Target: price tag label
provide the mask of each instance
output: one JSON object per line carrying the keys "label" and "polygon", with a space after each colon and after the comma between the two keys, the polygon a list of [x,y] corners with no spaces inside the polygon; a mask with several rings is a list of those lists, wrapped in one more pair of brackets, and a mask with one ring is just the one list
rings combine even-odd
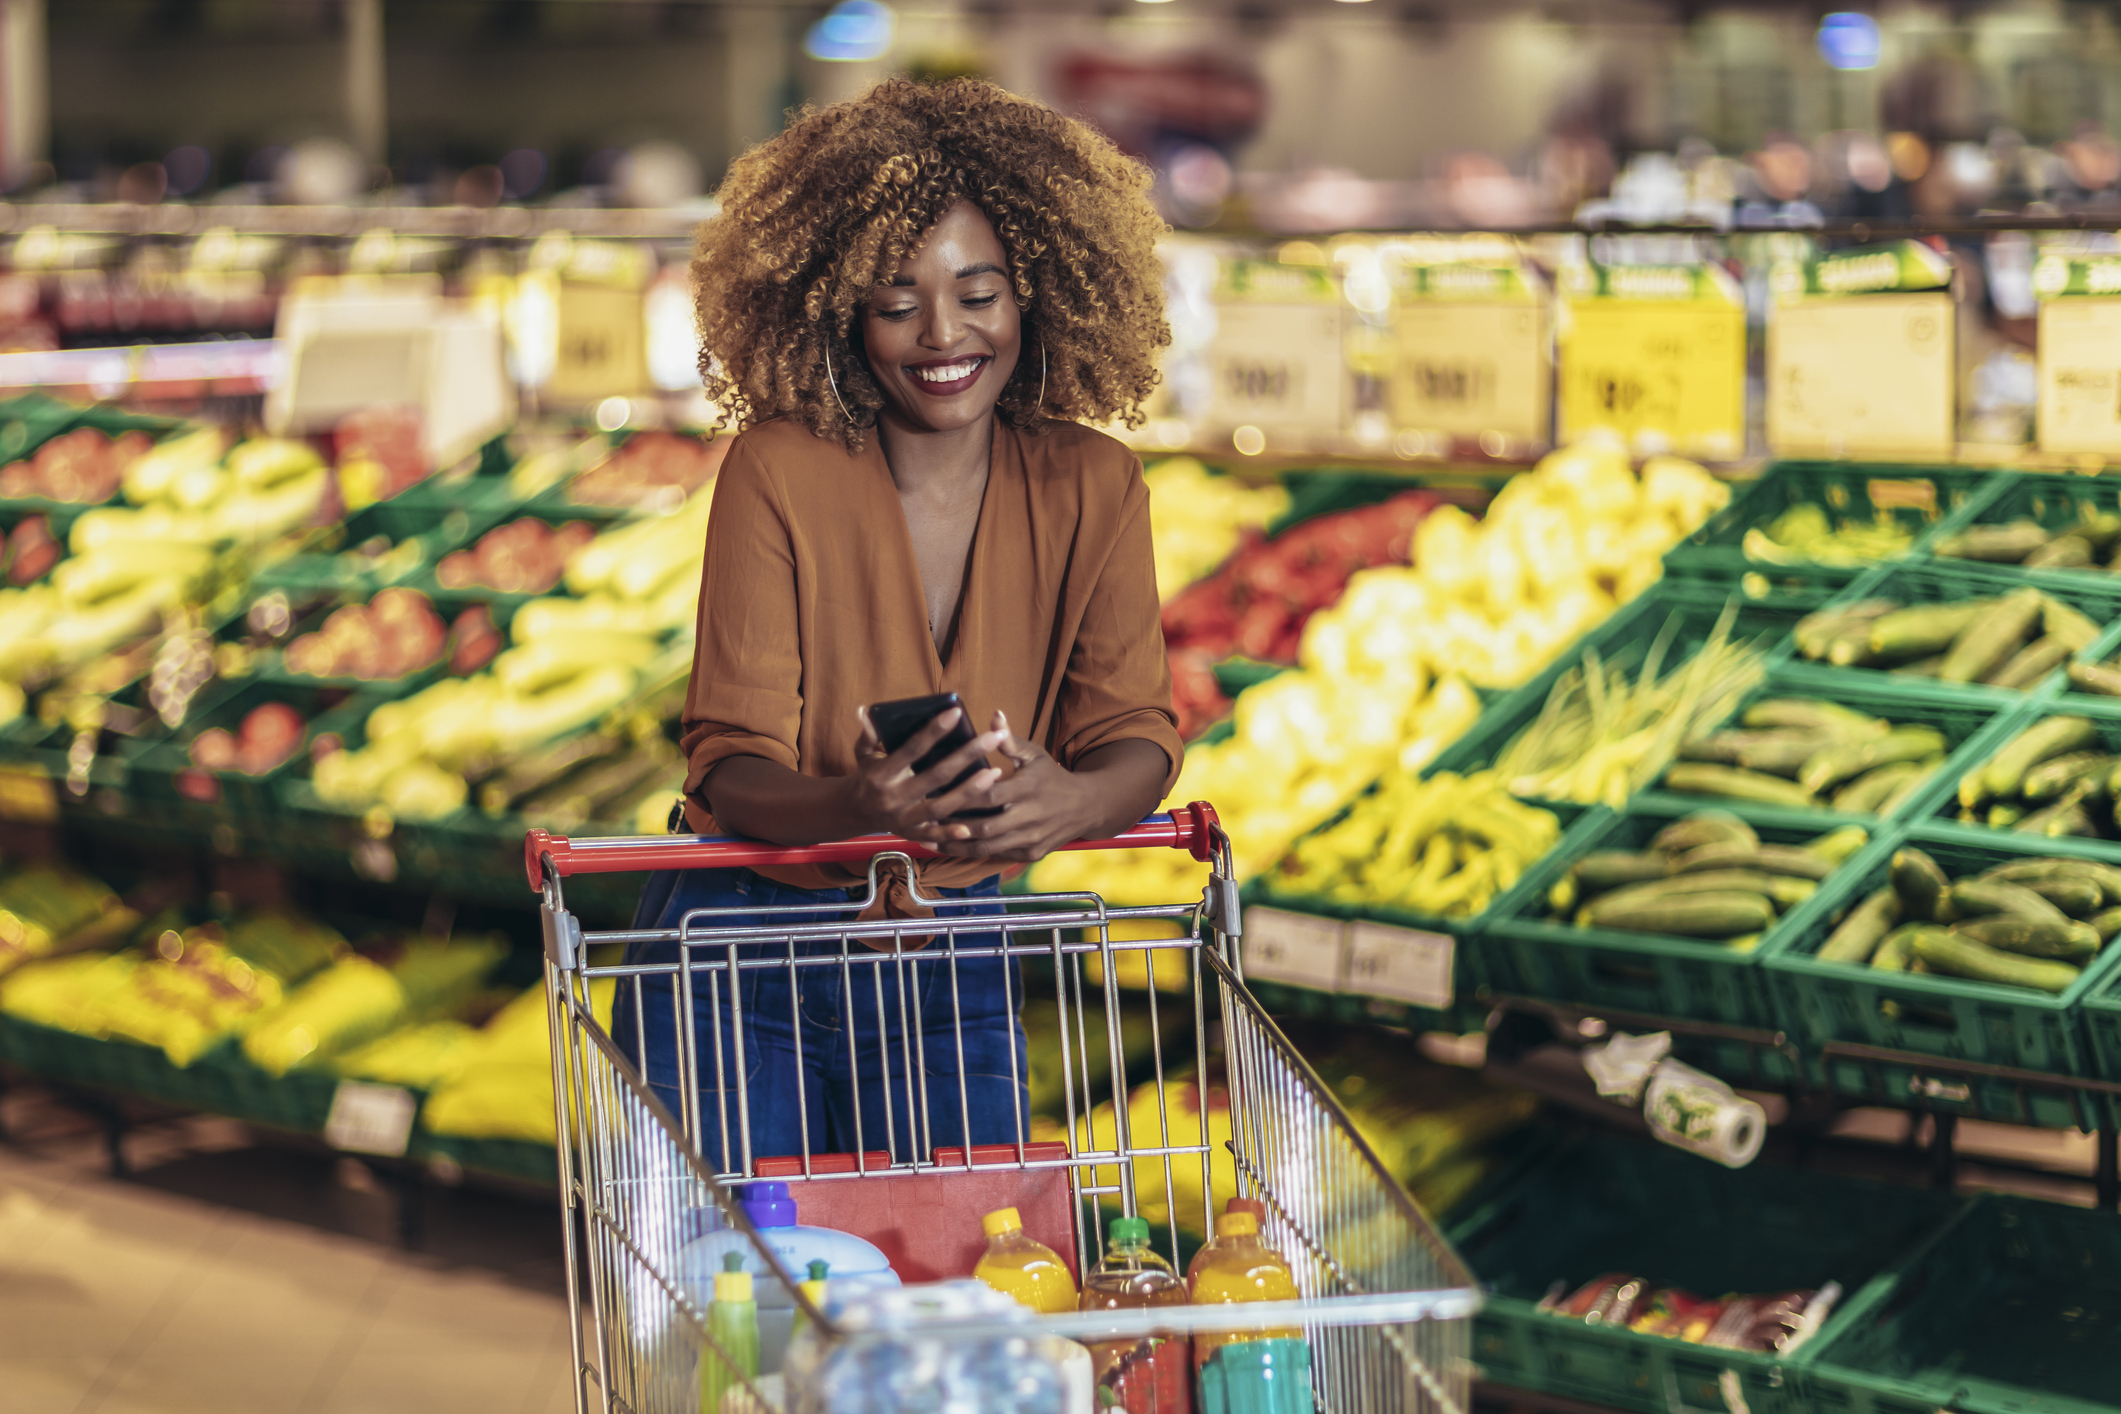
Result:
{"label": "price tag label", "polygon": [[1453,999],[1454,939],[1448,935],[1363,921],[1351,924],[1345,987],[1350,992],[1439,1009],[1449,1006]]}
{"label": "price tag label", "polygon": [[347,1080],[340,1083],[335,1090],[324,1131],[325,1142],[342,1151],[396,1157],[405,1154],[417,1107],[415,1096],[402,1087]]}
{"label": "price tag label", "polygon": [[1208,354],[1213,383],[1209,420],[1221,427],[1251,425],[1271,434],[1331,437],[1342,427],[1346,382],[1342,309],[1322,304],[1227,303],[1217,306],[1217,330]]}
{"label": "price tag label", "polygon": [[1777,455],[1948,457],[1955,446],[1955,398],[1954,305],[1948,292],[1924,292],[1794,300],[1771,307],[1767,337],[1767,439]]}
{"label": "price tag label", "polygon": [[50,823],[59,817],[59,801],[54,781],[42,771],[25,767],[0,768],[0,819],[32,823]]}
{"label": "price tag label", "polygon": [[1388,387],[1393,420],[1398,427],[1468,436],[1494,432],[1514,439],[1540,443],[1547,442],[1550,368],[1545,310],[1536,304],[1422,300],[1401,304],[1395,315],[1395,356]]}
{"label": "price tag label", "polygon": [[1261,907],[1244,911],[1243,956],[1246,974],[1251,978],[1331,992],[1340,989],[1348,927],[1343,921]]}
{"label": "price tag label", "polygon": [[1617,434],[1638,452],[1670,452],[1713,458],[1733,458],[1744,449],[1744,308],[1720,296],[1675,299],[1590,298],[1569,301],[1560,337],[1559,439],[1568,443],[1598,430]]}
{"label": "price tag label", "polygon": [[557,341],[553,371],[547,390],[552,397],[569,401],[585,401],[640,393],[648,388],[645,301],[639,290],[568,281],[559,284]]}
{"label": "price tag label", "polygon": [[2075,298],[2043,301],[2038,314],[2038,439],[2043,452],[2107,454],[2121,452],[2121,298]]}

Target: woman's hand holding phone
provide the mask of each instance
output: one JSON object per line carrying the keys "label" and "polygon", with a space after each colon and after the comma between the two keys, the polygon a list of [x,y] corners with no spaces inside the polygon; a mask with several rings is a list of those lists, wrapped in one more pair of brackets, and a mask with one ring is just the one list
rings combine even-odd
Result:
{"label": "woman's hand holding phone", "polygon": [[950,838],[939,832],[950,814],[991,804],[986,795],[1002,777],[1000,770],[987,766],[943,794],[931,796],[969,768],[979,766],[988,753],[1008,740],[1007,730],[993,731],[976,737],[926,770],[915,770],[922,757],[959,723],[963,708],[951,708],[936,715],[895,750],[887,750],[865,709],[862,714],[862,735],[855,774],[847,778],[852,812],[870,829],[934,843]]}

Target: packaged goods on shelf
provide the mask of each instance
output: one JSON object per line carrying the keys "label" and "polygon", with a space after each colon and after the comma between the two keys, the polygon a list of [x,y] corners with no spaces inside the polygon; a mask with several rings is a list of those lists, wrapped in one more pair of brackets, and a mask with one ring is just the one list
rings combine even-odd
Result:
{"label": "packaged goods on shelf", "polygon": [[[543,984],[527,989],[500,1011],[478,1032],[475,1050],[454,1075],[430,1093],[422,1109],[421,1125],[433,1134],[480,1139],[517,1139],[550,1144],[557,1140],[547,1003]],[[592,984],[591,1006],[599,1024],[609,1030],[616,983],[607,978]]]}
{"label": "packaged goods on shelf", "polygon": [[1253,487],[1233,478],[1215,475],[1192,457],[1172,457],[1148,465],[1143,476],[1148,487],[1159,600],[1168,602],[1174,595],[1219,566],[1237,549],[1247,530],[1259,530],[1288,513],[1290,494],[1278,485]]}
{"label": "packaged goods on shelf", "polygon": [[359,955],[342,958],[303,983],[276,1006],[254,1019],[245,1030],[241,1050],[252,1063],[276,1076],[300,1066],[315,1066],[383,1037],[408,1020],[444,1013],[462,1003],[507,950],[499,939],[457,939],[447,943],[416,941],[404,945],[386,965]]}
{"label": "packaged goods on shelf", "polygon": [[77,931],[120,909],[118,898],[101,880],[61,864],[33,864],[0,874],[0,976],[13,967],[46,955]]}

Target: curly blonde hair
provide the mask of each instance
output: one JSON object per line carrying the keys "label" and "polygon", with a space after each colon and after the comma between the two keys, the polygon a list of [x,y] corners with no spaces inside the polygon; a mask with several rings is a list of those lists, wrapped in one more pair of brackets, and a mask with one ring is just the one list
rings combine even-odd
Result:
{"label": "curly blonde hair", "polygon": [[701,334],[701,368],[707,395],[741,428],[786,413],[857,452],[886,402],[851,336],[862,304],[957,200],[970,201],[984,213],[1002,241],[1024,330],[1023,352],[997,406],[1010,425],[1034,432],[1045,418],[1141,424],[1140,406],[1157,382],[1154,350],[1169,343],[1155,243],[1167,228],[1147,199],[1150,174],[1086,125],[983,81],[959,78],[933,85],[895,78],[853,101],[800,111],[786,131],[738,158],[719,191],[720,212],[701,227],[692,264]]}

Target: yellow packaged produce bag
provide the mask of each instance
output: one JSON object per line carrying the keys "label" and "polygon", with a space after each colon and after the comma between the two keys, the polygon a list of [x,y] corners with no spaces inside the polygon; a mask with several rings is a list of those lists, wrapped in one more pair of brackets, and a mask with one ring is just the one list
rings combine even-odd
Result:
{"label": "yellow packaged produce bag", "polygon": [[343,1077],[399,1085],[430,1091],[457,1077],[479,1053],[479,1031],[459,1021],[436,1021],[404,1027],[331,1059],[327,1068]]}
{"label": "yellow packaged produce bag", "polygon": [[477,1060],[429,1095],[422,1112],[423,1126],[432,1133],[464,1138],[513,1139],[552,1144],[557,1140],[552,1071],[549,1063],[517,1059]]}
{"label": "yellow packaged produce bag", "polygon": [[100,1006],[100,1020],[105,1033],[162,1049],[174,1065],[185,1067],[222,1039],[237,1032],[250,1017],[278,1003],[285,992],[279,977],[253,967],[218,940],[188,935],[176,957],[163,956],[142,965]]}
{"label": "yellow packaged produce bag", "polygon": [[124,988],[142,961],[134,954],[85,953],[28,964],[0,979],[0,1011],[46,1027],[99,1037],[105,1034],[102,1011],[105,1000]]}
{"label": "yellow packaged produce bag", "polygon": [[54,944],[119,905],[115,894],[97,879],[61,865],[39,864],[13,871],[0,880],[0,970],[48,952]]}
{"label": "yellow packaged produce bag", "polygon": [[[1201,1093],[1193,1079],[1165,1081],[1159,1106],[1158,1087],[1152,1082],[1137,1087],[1128,1098],[1129,1149],[1177,1147],[1202,1144]],[[1170,1177],[1166,1183],[1164,1155],[1138,1157],[1132,1161],[1137,1214],[1155,1226],[1169,1221],[1174,1213],[1180,1230],[1202,1235],[1202,1172],[1198,1154],[1169,1155]],[[1213,1208],[1217,1213],[1237,1192],[1235,1162],[1229,1144],[1233,1134],[1227,1093],[1219,1088],[1208,1091],[1206,1132]],[[1116,1148],[1117,1132],[1112,1104],[1108,1101],[1077,1122],[1076,1153],[1111,1152]],[[1095,1185],[1118,1185],[1122,1178],[1116,1165],[1102,1165],[1095,1167]],[[1120,1206],[1117,1193],[1105,1196],[1107,1206]]]}
{"label": "yellow packaged produce bag", "polygon": [[248,1027],[241,1046],[251,1063],[276,1076],[383,1035],[399,1022],[407,1006],[404,988],[390,971],[361,956],[343,959],[306,982],[282,1003],[256,1018]]}

